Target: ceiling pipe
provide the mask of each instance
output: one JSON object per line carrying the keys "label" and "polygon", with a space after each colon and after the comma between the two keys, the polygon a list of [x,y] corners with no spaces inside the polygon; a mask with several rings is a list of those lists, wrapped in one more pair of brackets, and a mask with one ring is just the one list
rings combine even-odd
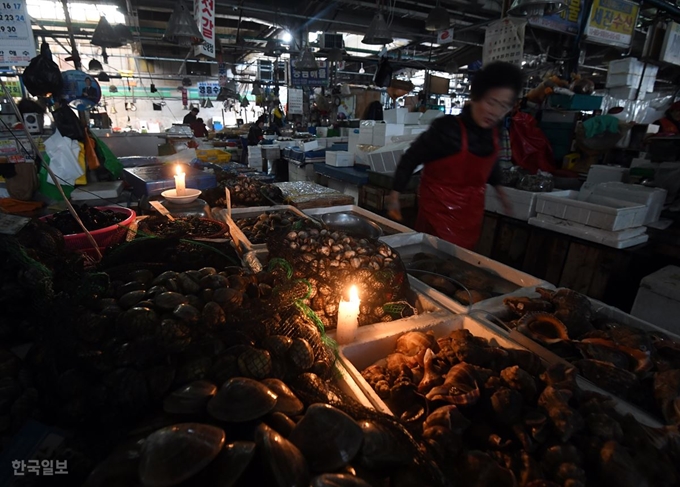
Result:
{"label": "ceiling pipe", "polygon": [[635,0],[640,4],[641,8],[643,5],[652,6],[674,16],[676,20],[680,20],[680,8],[663,0]]}

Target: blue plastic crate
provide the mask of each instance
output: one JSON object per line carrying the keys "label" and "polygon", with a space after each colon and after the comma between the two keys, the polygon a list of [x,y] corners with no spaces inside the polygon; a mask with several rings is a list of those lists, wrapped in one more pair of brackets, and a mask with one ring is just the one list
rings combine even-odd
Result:
{"label": "blue plastic crate", "polygon": [[549,106],[556,108],[561,108],[571,110],[579,110],[588,111],[597,110],[601,108],[603,97],[599,96],[576,94],[572,96],[560,94],[553,94],[548,97]]}

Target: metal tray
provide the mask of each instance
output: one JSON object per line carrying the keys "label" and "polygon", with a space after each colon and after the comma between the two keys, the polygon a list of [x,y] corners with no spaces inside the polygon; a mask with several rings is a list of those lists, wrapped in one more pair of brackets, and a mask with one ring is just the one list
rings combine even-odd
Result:
{"label": "metal tray", "polygon": [[346,212],[358,215],[371,221],[380,226],[386,236],[405,233],[416,233],[410,228],[393,221],[355,205],[342,205],[325,208],[316,208],[303,210],[305,214],[312,216],[325,215],[323,214]]}
{"label": "metal tray", "polygon": [[[536,286],[554,289],[554,286],[546,281],[537,278],[481,255],[457,246],[451,243],[430,235],[422,233],[410,233],[381,237],[383,241],[399,252],[405,264],[415,254],[419,252],[425,252],[439,256],[443,258],[454,257],[464,262],[483,269],[492,276],[497,276],[515,285],[516,289],[474,304],[470,306],[463,304],[423,283],[428,288],[427,295],[445,307],[457,313],[465,313],[486,304],[502,304],[502,300],[508,296],[521,296],[531,294]],[[418,274],[414,272],[416,278]]]}
{"label": "metal tray", "polygon": [[[361,375],[361,370],[386,357],[395,350],[397,338],[407,331],[427,331],[432,330],[437,338],[444,336],[457,329],[468,329],[474,335],[488,339],[494,344],[505,348],[522,349],[531,349],[516,341],[506,332],[502,331],[482,320],[468,315],[449,315],[448,317],[421,315],[419,320],[403,323],[394,322],[393,326],[387,327],[382,324],[359,328],[356,342],[339,347],[339,360],[346,371],[376,410],[388,414],[393,413]],[[623,414],[631,414],[640,422],[652,427],[660,427],[661,423],[636,407],[601,389],[582,377],[577,376],[577,382],[580,388],[612,397],[616,403],[616,409]],[[553,364],[562,359],[538,355],[548,364]]]}

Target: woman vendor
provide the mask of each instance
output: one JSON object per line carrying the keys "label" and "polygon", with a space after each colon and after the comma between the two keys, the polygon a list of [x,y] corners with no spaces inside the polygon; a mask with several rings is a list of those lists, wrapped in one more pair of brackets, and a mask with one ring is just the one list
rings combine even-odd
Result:
{"label": "woman vendor", "polygon": [[[481,232],[484,210],[484,196],[487,183],[495,185],[499,182],[500,169],[497,165],[500,123],[513,107],[522,89],[523,77],[520,68],[509,63],[495,62],[478,71],[474,77],[470,88],[471,100],[460,116],[445,116],[434,120],[430,128],[419,137],[403,155],[395,173],[393,189],[388,198],[388,213],[394,219],[401,220],[399,194],[403,191],[417,166],[424,163],[419,192],[419,211],[415,230],[434,235],[467,249],[473,249]],[[506,195],[500,186],[495,187],[508,214],[511,210]]]}
{"label": "woman vendor", "polygon": [[661,126],[659,133],[662,134],[667,134],[680,135],[680,101],[673,103],[665,113],[665,117],[655,123]]}

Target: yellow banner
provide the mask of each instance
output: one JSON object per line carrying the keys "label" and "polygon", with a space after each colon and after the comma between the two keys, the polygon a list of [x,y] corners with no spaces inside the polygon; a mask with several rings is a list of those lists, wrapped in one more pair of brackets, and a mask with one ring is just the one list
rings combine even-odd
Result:
{"label": "yellow banner", "polygon": [[621,45],[630,45],[637,20],[639,11],[639,5],[630,1],[622,0],[594,0],[590,14],[586,33],[588,37],[595,41],[603,43],[613,43]]}

